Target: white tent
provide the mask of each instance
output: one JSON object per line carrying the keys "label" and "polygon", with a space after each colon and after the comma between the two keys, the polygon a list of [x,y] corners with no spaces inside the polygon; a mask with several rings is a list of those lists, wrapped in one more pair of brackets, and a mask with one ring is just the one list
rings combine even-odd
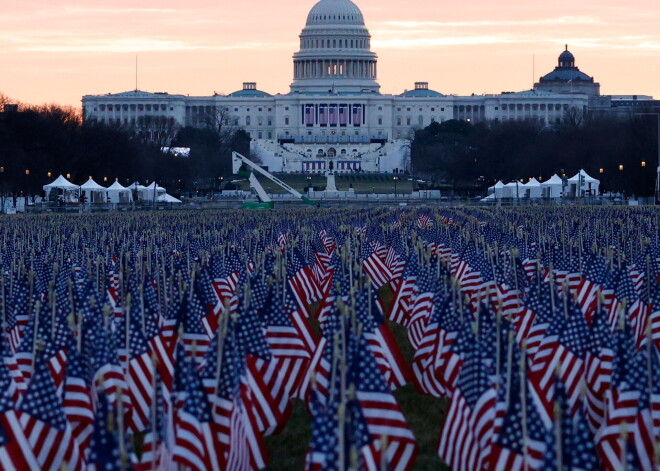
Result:
{"label": "white tent", "polygon": [[488,190],[488,195],[493,195],[495,199],[506,198],[512,198],[515,192],[513,191],[506,185],[502,181],[498,181],[495,185],[491,186]]}
{"label": "white tent", "polygon": [[128,203],[133,201],[132,193],[130,189],[123,186],[116,180],[107,190],[108,199],[112,203]]}
{"label": "white tent", "polygon": [[576,175],[568,179],[569,189],[570,194],[573,196],[598,195],[599,191],[599,187],[600,181],[588,175],[584,170],[580,170]]}
{"label": "white tent", "polygon": [[182,203],[182,201],[166,193],[163,194],[158,196],[158,202],[173,203]]}
{"label": "white tent", "polygon": [[514,198],[521,198],[525,196],[525,189],[524,184],[516,181],[505,184],[505,190],[509,196],[507,197]]}
{"label": "white tent", "polygon": [[533,178],[523,185],[524,191],[524,196],[533,199],[542,197],[542,190],[541,185],[537,179]]}
{"label": "white tent", "polygon": [[541,183],[542,195],[545,198],[559,198],[562,196],[563,186],[563,180],[556,174],[546,181]]}
{"label": "white tent", "polygon": [[158,202],[159,197],[166,194],[166,190],[164,187],[160,186],[154,181],[152,184],[146,187],[143,187],[144,189],[140,191],[140,199],[147,202],[156,200]]}
{"label": "white tent", "polygon": [[[79,186],[74,184],[69,181],[61,174],[56,180],[49,184],[43,186],[43,190],[45,191],[45,196],[47,201],[51,200],[56,200],[61,196],[64,202],[78,202]],[[54,190],[53,197],[51,197],[51,194]]]}
{"label": "white tent", "polygon": [[147,189],[148,188],[140,184],[137,181],[126,187],[132,192],[132,196],[135,201],[143,200],[144,199],[144,195],[143,194]]}
{"label": "white tent", "polygon": [[102,186],[97,183],[90,177],[87,182],[80,186],[80,188],[83,193],[85,198],[85,202],[90,203],[102,204],[107,202],[106,188]]}

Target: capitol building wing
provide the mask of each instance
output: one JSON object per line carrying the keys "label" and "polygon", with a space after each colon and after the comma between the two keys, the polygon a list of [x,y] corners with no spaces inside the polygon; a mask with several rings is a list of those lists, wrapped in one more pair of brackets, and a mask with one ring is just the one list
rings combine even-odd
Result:
{"label": "capitol building wing", "polygon": [[428,82],[421,81],[400,95],[380,94],[377,54],[371,50],[371,38],[360,9],[350,0],[320,0],[310,11],[300,37],[300,49],[293,54],[293,80],[288,93],[272,95],[258,89],[256,82],[244,82],[242,89],[228,95],[197,97],[164,93],[151,93],[138,90],[106,95],[85,95],[83,99],[83,118],[137,130],[150,136],[158,128],[168,127],[173,132],[185,126],[221,126],[244,129],[251,136],[251,152],[273,171],[298,172],[323,172],[331,169],[338,172],[387,172],[407,170],[410,139],[415,131],[435,122],[458,119],[476,122],[487,120],[537,120],[546,126],[558,122],[569,112],[586,113],[594,100],[599,101],[599,84],[575,67],[575,58],[567,50],[562,52],[557,69],[541,79],[532,90],[515,93],[464,96],[446,95],[431,89]]}

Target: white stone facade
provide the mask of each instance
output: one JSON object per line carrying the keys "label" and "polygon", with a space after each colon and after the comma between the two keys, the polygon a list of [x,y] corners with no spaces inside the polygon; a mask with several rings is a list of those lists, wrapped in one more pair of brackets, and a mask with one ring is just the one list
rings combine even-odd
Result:
{"label": "white stone facade", "polygon": [[83,97],[83,117],[108,124],[141,129],[152,134],[154,126],[170,125],[172,133],[183,126],[202,126],[207,124],[244,129],[252,138],[251,149],[273,171],[304,172],[323,172],[332,169],[339,172],[407,170],[410,141],[414,131],[433,123],[457,118],[470,121],[535,119],[547,125],[560,121],[568,110],[585,113],[590,99],[586,93],[555,93],[539,90],[493,95],[454,96],[442,94],[429,89],[427,82],[418,82],[413,89],[400,95],[381,95],[377,79],[377,55],[370,50],[370,36],[358,7],[349,0],[321,0],[312,8],[300,37],[300,50],[294,54],[294,76],[289,93],[272,95],[258,90],[254,82],[243,83],[243,89],[228,95],[197,97],[138,91],[104,95],[87,95]]}

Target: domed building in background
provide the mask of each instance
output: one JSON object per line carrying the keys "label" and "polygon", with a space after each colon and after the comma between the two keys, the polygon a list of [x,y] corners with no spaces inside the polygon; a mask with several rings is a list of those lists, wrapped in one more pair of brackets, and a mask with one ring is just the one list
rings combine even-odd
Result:
{"label": "domed building in background", "polygon": [[575,57],[568,49],[568,44],[560,55],[558,59],[558,66],[551,72],[540,78],[538,83],[534,84],[534,89],[537,90],[555,93],[578,93],[593,97],[600,95],[600,84],[594,81],[594,79],[578,69],[575,65]]}
{"label": "domed building in background", "polygon": [[381,172],[408,171],[410,143],[415,131],[432,123],[455,119],[477,122],[488,120],[535,120],[547,126],[559,122],[569,113],[590,113],[590,103],[596,103],[601,111],[615,101],[599,95],[599,84],[575,67],[575,59],[568,49],[561,54],[557,68],[540,79],[532,90],[492,95],[455,96],[432,90],[426,81],[415,82],[414,88],[397,95],[381,94],[378,82],[377,54],[371,50],[371,37],[359,7],[350,0],[320,0],[311,9],[301,33],[299,50],[293,54],[293,80],[288,93],[272,95],[257,88],[256,82],[245,82],[242,89],[230,94],[196,97],[139,91],[102,95],[87,95],[82,98],[84,120],[95,120],[161,139],[164,133],[163,124],[167,124],[166,132],[172,138],[181,127],[219,125],[226,129],[243,129],[251,136],[251,151],[272,171],[297,172]]}

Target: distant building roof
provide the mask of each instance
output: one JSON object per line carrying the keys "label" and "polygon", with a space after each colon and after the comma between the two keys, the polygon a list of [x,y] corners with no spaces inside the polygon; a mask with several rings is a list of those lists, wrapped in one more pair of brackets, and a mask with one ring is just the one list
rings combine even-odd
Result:
{"label": "distant building roof", "polygon": [[519,97],[524,96],[553,96],[557,94],[555,93],[541,90],[537,90],[533,89],[531,90],[527,90],[518,92],[508,93],[504,93],[501,95],[508,96],[515,96]]}
{"label": "distant building roof", "polygon": [[416,82],[414,90],[407,90],[399,96],[404,97],[440,97],[445,96],[443,94],[428,88],[428,82]]}
{"label": "distant building roof", "polygon": [[258,90],[256,86],[256,82],[243,82],[243,89],[229,94],[229,96],[234,97],[270,97],[273,96],[263,91]]}
{"label": "distant building roof", "polygon": [[593,82],[593,78],[582,72],[576,67],[571,69],[564,69],[557,67],[555,70],[547,74],[541,78],[541,82],[555,81],[559,81],[566,82],[573,80],[574,81],[582,81]]}
{"label": "distant building roof", "polygon": [[184,95],[176,95],[178,94],[171,95],[166,92],[150,92],[138,90],[133,90],[117,93],[109,93],[102,95],[92,95],[99,97],[125,98],[157,98],[165,96],[172,96],[179,97]]}
{"label": "distant building roof", "polygon": [[565,50],[558,56],[558,66],[551,72],[540,78],[540,83],[547,82],[566,82],[577,81],[594,83],[594,79],[581,71],[575,65],[575,56],[568,50],[566,45]]}

